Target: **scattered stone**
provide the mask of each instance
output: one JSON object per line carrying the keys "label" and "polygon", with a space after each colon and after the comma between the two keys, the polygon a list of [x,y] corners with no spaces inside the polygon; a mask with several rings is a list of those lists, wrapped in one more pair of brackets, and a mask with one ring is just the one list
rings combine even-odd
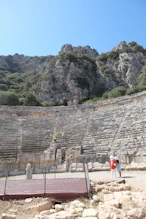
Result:
{"label": "scattered stone", "polygon": [[32,198],[26,198],[25,201],[25,203],[29,203],[32,202]]}
{"label": "scattered stone", "polygon": [[60,204],[56,204],[55,206],[55,210],[58,211],[64,210],[64,206]]}
{"label": "scattered stone", "polygon": [[97,216],[97,212],[98,213],[97,209],[90,208],[88,209],[84,209],[82,217],[93,217]]}
{"label": "scattered stone", "polygon": [[10,214],[2,213],[2,217],[0,218],[5,219],[16,219],[16,215],[12,214],[14,215]]}
{"label": "scattered stone", "polygon": [[92,199],[96,202],[100,202],[100,197],[96,195],[93,195]]}
{"label": "scattered stone", "polygon": [[27,207],[26,209],[29,211],[30,210],[33,212],[40,212],[44,210],[48,210],[51,209],[52,203],[53,205],[52,201],[46,201],[41,203],[40,203],[36,205]]}

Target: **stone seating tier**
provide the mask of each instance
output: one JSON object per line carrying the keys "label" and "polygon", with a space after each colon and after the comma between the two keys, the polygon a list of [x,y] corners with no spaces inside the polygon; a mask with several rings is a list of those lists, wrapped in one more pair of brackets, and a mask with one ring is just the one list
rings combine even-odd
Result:
{"label": "stone seating tier", "polygon": [[[133,96],[126,97],[99,103],[95,105],[81,105],[69,107],[50,107],[46,108],[36,107],[17,107],[0,106],[0,125],[1,129],[0,136],[2,146],[9,146],[11,149],[11,138],[16,138],[16,147],[20,153],[36,151],[43,151],[48,149],[53,141],[53,136],[56,132],[58,136],[56,144],[59,150],[63,147],[67,149],[73,147],[80,146],[82,147],[81,154],[95,156],[105,154],[107,155],[112,152],[128,154],[132,151],[133,155],[138,151],[145,150],[146,148],[146,127],[145,123],[146,119],[146,92]],[[59,133],[63,131],[65,135],[64,139],[61,139],[61,133],[59,137]]]}

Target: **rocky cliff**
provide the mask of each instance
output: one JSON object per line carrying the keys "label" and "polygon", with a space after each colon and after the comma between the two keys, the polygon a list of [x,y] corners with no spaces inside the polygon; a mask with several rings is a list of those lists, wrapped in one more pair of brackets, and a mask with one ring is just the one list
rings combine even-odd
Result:
{"label": "rocky cliff", "polygon": [[91,49],[90,46],[80,47],[74,47],[69,44],[62,46],[61,50],[57,56],[30,57],[22,55],[16,54],[12,56],[0,56],[0,90],[13,92],[17,94],[21,100],[21,104],[24,104],[24,100],[29,92],[30,93],[37,97],[43,105],[61,105],[79,103],[91,98],[103,96],[104,92],[108,92],[117,87],[122,86],[128,89],[136,87],[138,84],[138,76],[146,72],[146,49],[134,42],[128,43],[123,41],[109,52],[100,54],[94,49]]}

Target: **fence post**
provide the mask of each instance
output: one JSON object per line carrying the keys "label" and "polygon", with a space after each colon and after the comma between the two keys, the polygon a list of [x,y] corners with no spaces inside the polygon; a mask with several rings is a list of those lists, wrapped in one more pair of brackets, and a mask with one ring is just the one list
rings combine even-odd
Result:
{"label": "fence post", "polygon": [[44,177],[44,198],[46,194],[46,168],[45,166]]}
{"label": "fence post", "polygon": [[85,162],[85,173],[86,183],[87,187],[88,197],[90,197],[90,181],[89,177],[88,168],[87,164]]}
{"label": "fence post", "polygon": [[8,177],[8,170],[6,170],[6,176],[5,180],[4,193],[4,198],[6,194],[7,179]]}

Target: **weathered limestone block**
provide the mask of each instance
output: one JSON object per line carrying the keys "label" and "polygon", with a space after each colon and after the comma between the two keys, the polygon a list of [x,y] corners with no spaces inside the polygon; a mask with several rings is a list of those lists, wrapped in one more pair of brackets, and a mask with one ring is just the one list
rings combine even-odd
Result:
{"label": "weathered limestone block", "polygon": [[51,208],[54,203],[53,201],[45,201],[36,205],[30,206],[26,208],[27,210],[33,212],[33,213],[37,213],[42,211],[51,209]]}
{"label": "weathered limestone block", "polygon": [[101,171],[103,166],[104,165],[98,162],[94,162],[93,165],[93,171]]}
{"label": "weathered limestone block", "polygon": [[52,214],[45,218],[52,219],[69,219],[67,218],[71,219],[74,219],[75,217],[75,215],[70,214],[70,213],[63,210]]}
{"label": "weathered limestone block", "polygon": [[91,163],[90,161],[88,164],[88,170],[89,172],[92,171],[93,165],[92,161]]}
{"label": "weathered limestone block", "polygon": [[56,172],[57,168],[57,166],[51,166],[49,170],[50,173]]}
{"label": "weathered limestone block", "polygon": [[143,208],[134,208],[128,211],[127,212],[127,216],[131,217],[132,218],[139,219],[143,219],[145,217],[145,213]]}
{"label": "weathered limestone block", "polygon": [[[24,170],[20,169],[12,169],[11,171],[10,169],[9,175],[11,176],[24,175],[25,175],[26,172],[24,168]],[[26,168],[26,165],[25,166]]]}
{"label": "weathered limestone block", "polygon": [[32,179],[32,170],[31,165],[32,164],[28,163],[26,169],[26,179]]}
{"label": "weathered limestone block", "polygon": [[2,214],[1,218],[4,219],[16,219],[17,217],[17,216],[13,214],[9,214],[3,213]]}
{"label": "weathered limestone block", "polygon": [[83,172],[84,170],[83,163],[78,163],[77,166],[77,172]]}
{"label": "weathered limestone block", "polygon": [[146,163],[142,162],[143,163],[139,163],[138,166],[138,170],[146,170]]}
{"label": "weathered limestone block", "polygon": [[59,164],[61,165],[57,165],[57,167],[56,172],[61,173],[66,172],[66,164]]}
{"label": "weathered limestone block", "polygon": [[104,194],[104,201],[106,202],[110,201],[114,199],[114,195],[112,194]]}
{"label": "weathered limestone block", "polygon": [[35,166],[34,173],[36,174],[40,174],[44,171],[40,168],[36,168]]}
{"label": "weathered limestone block", "polygon": [[72,163],[70,166],[69,171],[72,172],[76,172],[77,170],[77,164],[76,163]]}
{"label": "weathered limestone block", "polygon": [[98,213],[97,209],[90,208],[88,209],[84,209],[82,217],[93,217],[97,216],[97,212]]}
{"label": "weathered limestone block", "polygon": [[125,170],[138,170],[138,164],[133,162],[131,164],[125,167]]}
{"label": "weathered limestone block", "polygon": [[56,204],[55,206],[55,210],[58,211],[64,210],[64,206],[60,204]]}
{"label": "weathered limestone block", "polygon": [[102,166],[102,170],[106,171],[110,170],[110,167],[109,162],[104,162],[106,163]]}

